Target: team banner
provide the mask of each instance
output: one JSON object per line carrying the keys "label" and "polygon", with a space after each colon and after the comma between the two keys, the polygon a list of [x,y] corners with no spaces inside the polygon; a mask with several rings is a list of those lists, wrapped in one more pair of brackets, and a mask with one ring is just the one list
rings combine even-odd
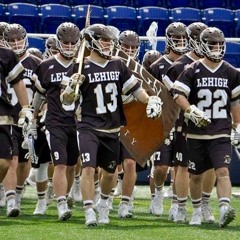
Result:
{"label": "team banner", "polygon": [[146,105],[143,104],[134,100],[124,105],[124,110],[127,120],[127,125],[121,129],[120,137],[121,141],[130,153],[135,160],[143,167],[146,163],[146,162],[155,151],[159,148],[166,138],[174,125],[179,113],[179,108],[174,102],[172,97],[167,89],[161,82],[156,79],[137,62],[121,50],[117,48],[116,56],[120,56],[127,66],[134,74],[138,78],[142,85],[149,95],[158,95],[162,99],[163,103],[162,109],[163,109],[161,117],[155,120],[147,118],[146,113]]}

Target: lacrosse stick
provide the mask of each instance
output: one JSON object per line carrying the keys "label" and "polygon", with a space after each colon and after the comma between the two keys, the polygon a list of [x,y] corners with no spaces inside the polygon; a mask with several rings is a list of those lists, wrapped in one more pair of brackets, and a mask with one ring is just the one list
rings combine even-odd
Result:
{"label": "lacrosse stick", "polygon": [[152,45],[152,50],[156,50],[157,48],[157,39],[158,23],[154,21],[153,21],[150,26],[146,33],[146,35],[150,44],[151,47]]}
{"label": "lacrosse stick", "polygon": [[[77,60],[76,62],[79,63],[78,72],[79,75],[81,75],[83,62],[84,55],[86,43],[86,42],[84,35],[79,49]],[[90,26],[90,15],[91,9],[89,4],[88,7],[86,15],[85,29]],[[79,91],[80,83],[81,81],[79,80],[76,85],[75,92],[75,100],[77,100],[78,93]]]}

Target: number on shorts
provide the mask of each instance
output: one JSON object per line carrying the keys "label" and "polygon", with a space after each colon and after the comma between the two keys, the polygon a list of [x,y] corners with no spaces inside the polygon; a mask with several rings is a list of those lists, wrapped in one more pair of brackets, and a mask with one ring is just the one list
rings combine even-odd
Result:
{"label": "number on shorts", "polygon": [[90,160],[90,153],[83,153],[81,154],[82,160],[83,164],[85,162],[89,162]]}

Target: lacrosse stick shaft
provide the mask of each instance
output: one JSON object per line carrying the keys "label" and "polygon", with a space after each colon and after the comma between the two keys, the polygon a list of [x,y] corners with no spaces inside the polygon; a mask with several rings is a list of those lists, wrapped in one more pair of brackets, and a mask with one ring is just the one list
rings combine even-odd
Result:
{"label": "lacrosse stick shaft", "polygon": [[[78,54],[77,61],[78,64],[79,62],[78,73],[80,76],[82,72],[82,67],[83,63],[84,55],[85,50],[86,42],[85,38],[83,38]],[[91,13],[90,5],[88,5],[88,7],[86,17],[85,27],[86,29],[89,25],[90,27],[90,11]],[[75,96],[78,96],[78,94],[80,86],[80,81],[78,81],[76,85],[75,92]]]}
{"label": "lacrosse stick shaft", "polygon": [[[86,40],[84,38],[82,41],[81,47],[80,47],[78,56],[77,61],[79,64],[78,72],[80,76],[82,72],[82,67],[83,63],[84,53],[86,44]],[[75,92],[75,96],[77,96],[79,91],[80,83],[80,81],[78,81],[76,85]]]}

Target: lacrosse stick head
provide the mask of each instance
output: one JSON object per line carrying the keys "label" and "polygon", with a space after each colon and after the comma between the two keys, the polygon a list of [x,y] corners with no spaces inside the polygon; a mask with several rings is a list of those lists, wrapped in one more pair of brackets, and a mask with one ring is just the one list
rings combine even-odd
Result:
{"label": "lacrosse stick head", "polygon": [[153,21],[150,26],[146,33],[146,35],[150,44],[151,47],[152,45],[152,50],[156,50],[157,46],[157,39],[158,23],[154,21]]}

